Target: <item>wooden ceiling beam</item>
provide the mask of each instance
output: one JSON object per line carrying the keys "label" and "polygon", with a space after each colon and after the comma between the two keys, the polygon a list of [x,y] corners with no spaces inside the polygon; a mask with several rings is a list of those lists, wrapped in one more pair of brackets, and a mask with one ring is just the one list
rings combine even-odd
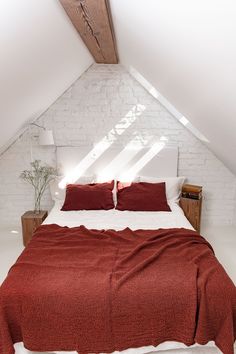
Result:
{"label": "wooden ceiling beam", "polygon": [[118,64],[118,59],[116,49],[113,29],[112,25],[111,16],[108,0],[60,0],[61,3],[72,23],[79,33],[82,39],[97,63],[114,64]]}

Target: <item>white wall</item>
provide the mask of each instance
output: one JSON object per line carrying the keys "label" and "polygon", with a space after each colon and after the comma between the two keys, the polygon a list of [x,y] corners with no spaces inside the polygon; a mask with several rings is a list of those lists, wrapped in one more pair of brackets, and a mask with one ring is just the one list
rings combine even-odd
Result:
{"label": "white wall", "polygon": [[236,102],[235,97],[236,75],[236,43],[235,39],[236,27],[236,2],[232,0],[200,0],[196,1],[182,0],[150,0],[146,1],[140,0],[110,0],[120,62],[127,67],[132,66],[139,72],[208,139],[210,148],[236,175]]}
{"label": "white wall", "polygon": [[[189,182],[203,185],[204,190],[203,215],[204,222],[212,224],[232,224],[235,214],[236,179],[222,163],[199,141],[174,118],[158,101],[148,94],[142,86],[130,76],[126,70],[120,65],[98,65],[94,64],[87,72],[80,77],[71,88],[58,99],[38,121],[54,131],[56,145],[74,145],[81,146],[92,145],[104,139],[121,148],[134,139],[147,146],[151,145],[163,136],[168,139],[168,143],[179,146],[179,174],[188,177]],[[19,180],[18,176],[23,169],[29,167],[30,153],[29,132],[27,132],[0,158],[0,218],[1,224],[19,225],[21,214],[26,210],[33,208],[33,195],[31,187]],[[39,147],[37,141],[38,130],[35,126],[32,131],[33,139],[33,151],[34,157],[55,165],[55,147]],[[143,105],[145,108],[132,124],[129,117],[124,117],[139,104]],[[47,192],[43,201],[43,208],[50,208],[52,203]]]}
{"label": "white wall", "polygon": [[0,136],[0,152],[18,131],[22,129],[27,122],[36,119],[92,64],[93,60],[87,49],[59,2],[55,0],[40,1],[36,0],[11,0],[7,1],[0,1],[0,101],[0,121],[1,125]]}

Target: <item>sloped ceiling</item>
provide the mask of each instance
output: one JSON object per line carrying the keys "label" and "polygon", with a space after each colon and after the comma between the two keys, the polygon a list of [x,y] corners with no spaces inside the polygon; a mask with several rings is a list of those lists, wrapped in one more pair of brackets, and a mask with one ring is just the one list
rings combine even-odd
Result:
{"label": "sloped ceiling", "polygon": [[196,1],[182,0],[110,0],[112,14],[120,60],[128,69],[131,65],[148,81],[209,140],[209,147],[236,175],[236,44],[236,3],[232,0],[200,0]]}
{"label": "sloped ceiling", "polygon": [[92,63],[93,59],[68,18],[59,2],[55,0],[5,0],[0,2],[0,122],[1,126],[0,133],[0,147],[2,148],[27,122],[35,119],[55,101]]}
{"label": "sloped ceiling", "polygon": [[[120,62],[128,68],[132,66],[136,70],[148,81],[209,140],[209,147],[236,175],[236,101],[235,97],[236,77],[236,5],[234,0],[201,0],[197,1],[181,0],[110,0],[111,9]],[[30,121],[34,120],[56,100],[92,63],[93,59],[60,4],[59,0],[6,0],[0,2],[0,147],[0,152],[6,143]]]}

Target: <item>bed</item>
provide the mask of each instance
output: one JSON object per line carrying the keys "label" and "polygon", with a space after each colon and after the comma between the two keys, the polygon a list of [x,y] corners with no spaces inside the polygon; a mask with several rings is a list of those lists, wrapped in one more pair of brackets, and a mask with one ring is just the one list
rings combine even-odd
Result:
{"label": "bed", "polygon": [[[236,307],[235,287],[215,258],[210,245],[195,232],[176,201],[168,201],[172,212],[103,210],[61,211],[63,202],[55,197],[55,204],[44,224],[37,230],[35,236],[18,261],[12,268],[3,287],[3,305],[15,304],[8,309],[1,307],[1,334],[9,345],[2,349],[0,344],[0,354],[12,354],[12,332],[14,327],[14,341],[16,354],[32,353],[23,348],[22,339],[31,350],[57,353],[58,348],[65,353],[75,353],[76,349],[80,354],[98,352],[111,352],[117,349],[124,354],[153,353],[219,353],[213,341],[227,354],[233,354],[233,343],[235,335]],[[158,282],[160,289],[167,288],[158,300],[158,304],[168,316],[155,323],[153,319],[159,313],[155,307],[156,288],[153,279]],[[73,347],[65,343],[75,328],[68,313],[75,317],[80,324],[80,338]],[[103,295],[104,288],[110,284],[110,275],[118,292]],[[163,249],[163,261],[156,266],[156,252]],[[176,172],[176,151],[174,151],[174,164],[169,155],[168,172],[174,166]],[[80,288],[76,284],[76,276],[80,277],[86,261],[86,277],[80,278]],[[92,312],[83,312],[83,302],[81,298],[87,298],[86,303],[92,308]],[[162,339],[159,344],[155,334],[165,322],[165,329],[161,331]],[[76,294],[80,299],[80,311],[72,306]],[[66,251],[70,256],[65,258],[67,273],[65,269],[59,268]],[[126,333],[129,338],[136,336],[136,341],[123,341]],[[117,344],[105,342],[114,335]],[[47,304],[42,304],[41,297],[46,292]],[[95,348],[87,345],[94,339],[96,343]],[[143,317],[147,304],[149,300],[147,317]],[[96,264],[93,268],[87,269],[87,259],[91,265]],[[114,249],[119,250],[114,263]],[[44,282],[46,273],[48,277],[47,288]],[[81,283],[85,278],[86,283],[81,290]],[[82,263],[77,268],[78,256]],[[98,307],[93,297],[100,300]],[[28,327],[33,315],[34,319],[30,328]],[[93,271],[95,276],[87,282]],[[68,152],[63,151],[63,161]],[[203,300],[198,303],[200,292]],[[219,333],[213,332],[213,327],[218,329]],[[96,310],[101,321],[97,321]],[[11,287],[18,282],[19,287]],[[63,278],[63,291],[60,283]],[[57,344],[53,347],[56,335]],[[113,317],[113,326],[109,321]],[[222,309],[227,314],[222,316]],[[194,341],[205,345],[194,344]],[[64,286],[65,278],[68,283]],[[145,344],[145,335],[148,340]],[[58,153],[58,165],[60,160]]]}

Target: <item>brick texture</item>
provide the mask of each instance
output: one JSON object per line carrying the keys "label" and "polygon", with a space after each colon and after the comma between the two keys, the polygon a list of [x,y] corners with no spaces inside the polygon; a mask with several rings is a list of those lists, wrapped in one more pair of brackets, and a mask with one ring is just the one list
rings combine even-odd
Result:
{"label": "brick texture", "polygon": [[[19,179],[20,172],[24,169],[29,168],[30,158],[30,136],[32,141],[33,157],[56,166],[56,146],[68,145],[83,146],[90,145],[92,146],[103,139],[117,146],[123,147],[132,140],[147,146],[151,145],[155,142],[164,137],[169,145],[177,145],[179,149],[179,174],[188,177],[188,182],[203,185],[204,190],[203,213],[203,220],[204,224],[229,225],[235,221],[236,189],[236,178],[204,145],[187,130],[155,99],[119,65],[103,65],[95,64],[85,73],[37,120],[37,124],[42,124],[49,129],[53,129],[56,145],[52,147],[39,147],[38,140],[39,129],[33,126],[21,136],[0,158],[0,219],[2,225],[19,226],[21,214],[25,211],[33,208],[33,190],[29,185]],[[42,201],[43,208],[50,209],[53,205],[48,191],[46,191]],[[138,107],[142,107],[141,112]]]}

